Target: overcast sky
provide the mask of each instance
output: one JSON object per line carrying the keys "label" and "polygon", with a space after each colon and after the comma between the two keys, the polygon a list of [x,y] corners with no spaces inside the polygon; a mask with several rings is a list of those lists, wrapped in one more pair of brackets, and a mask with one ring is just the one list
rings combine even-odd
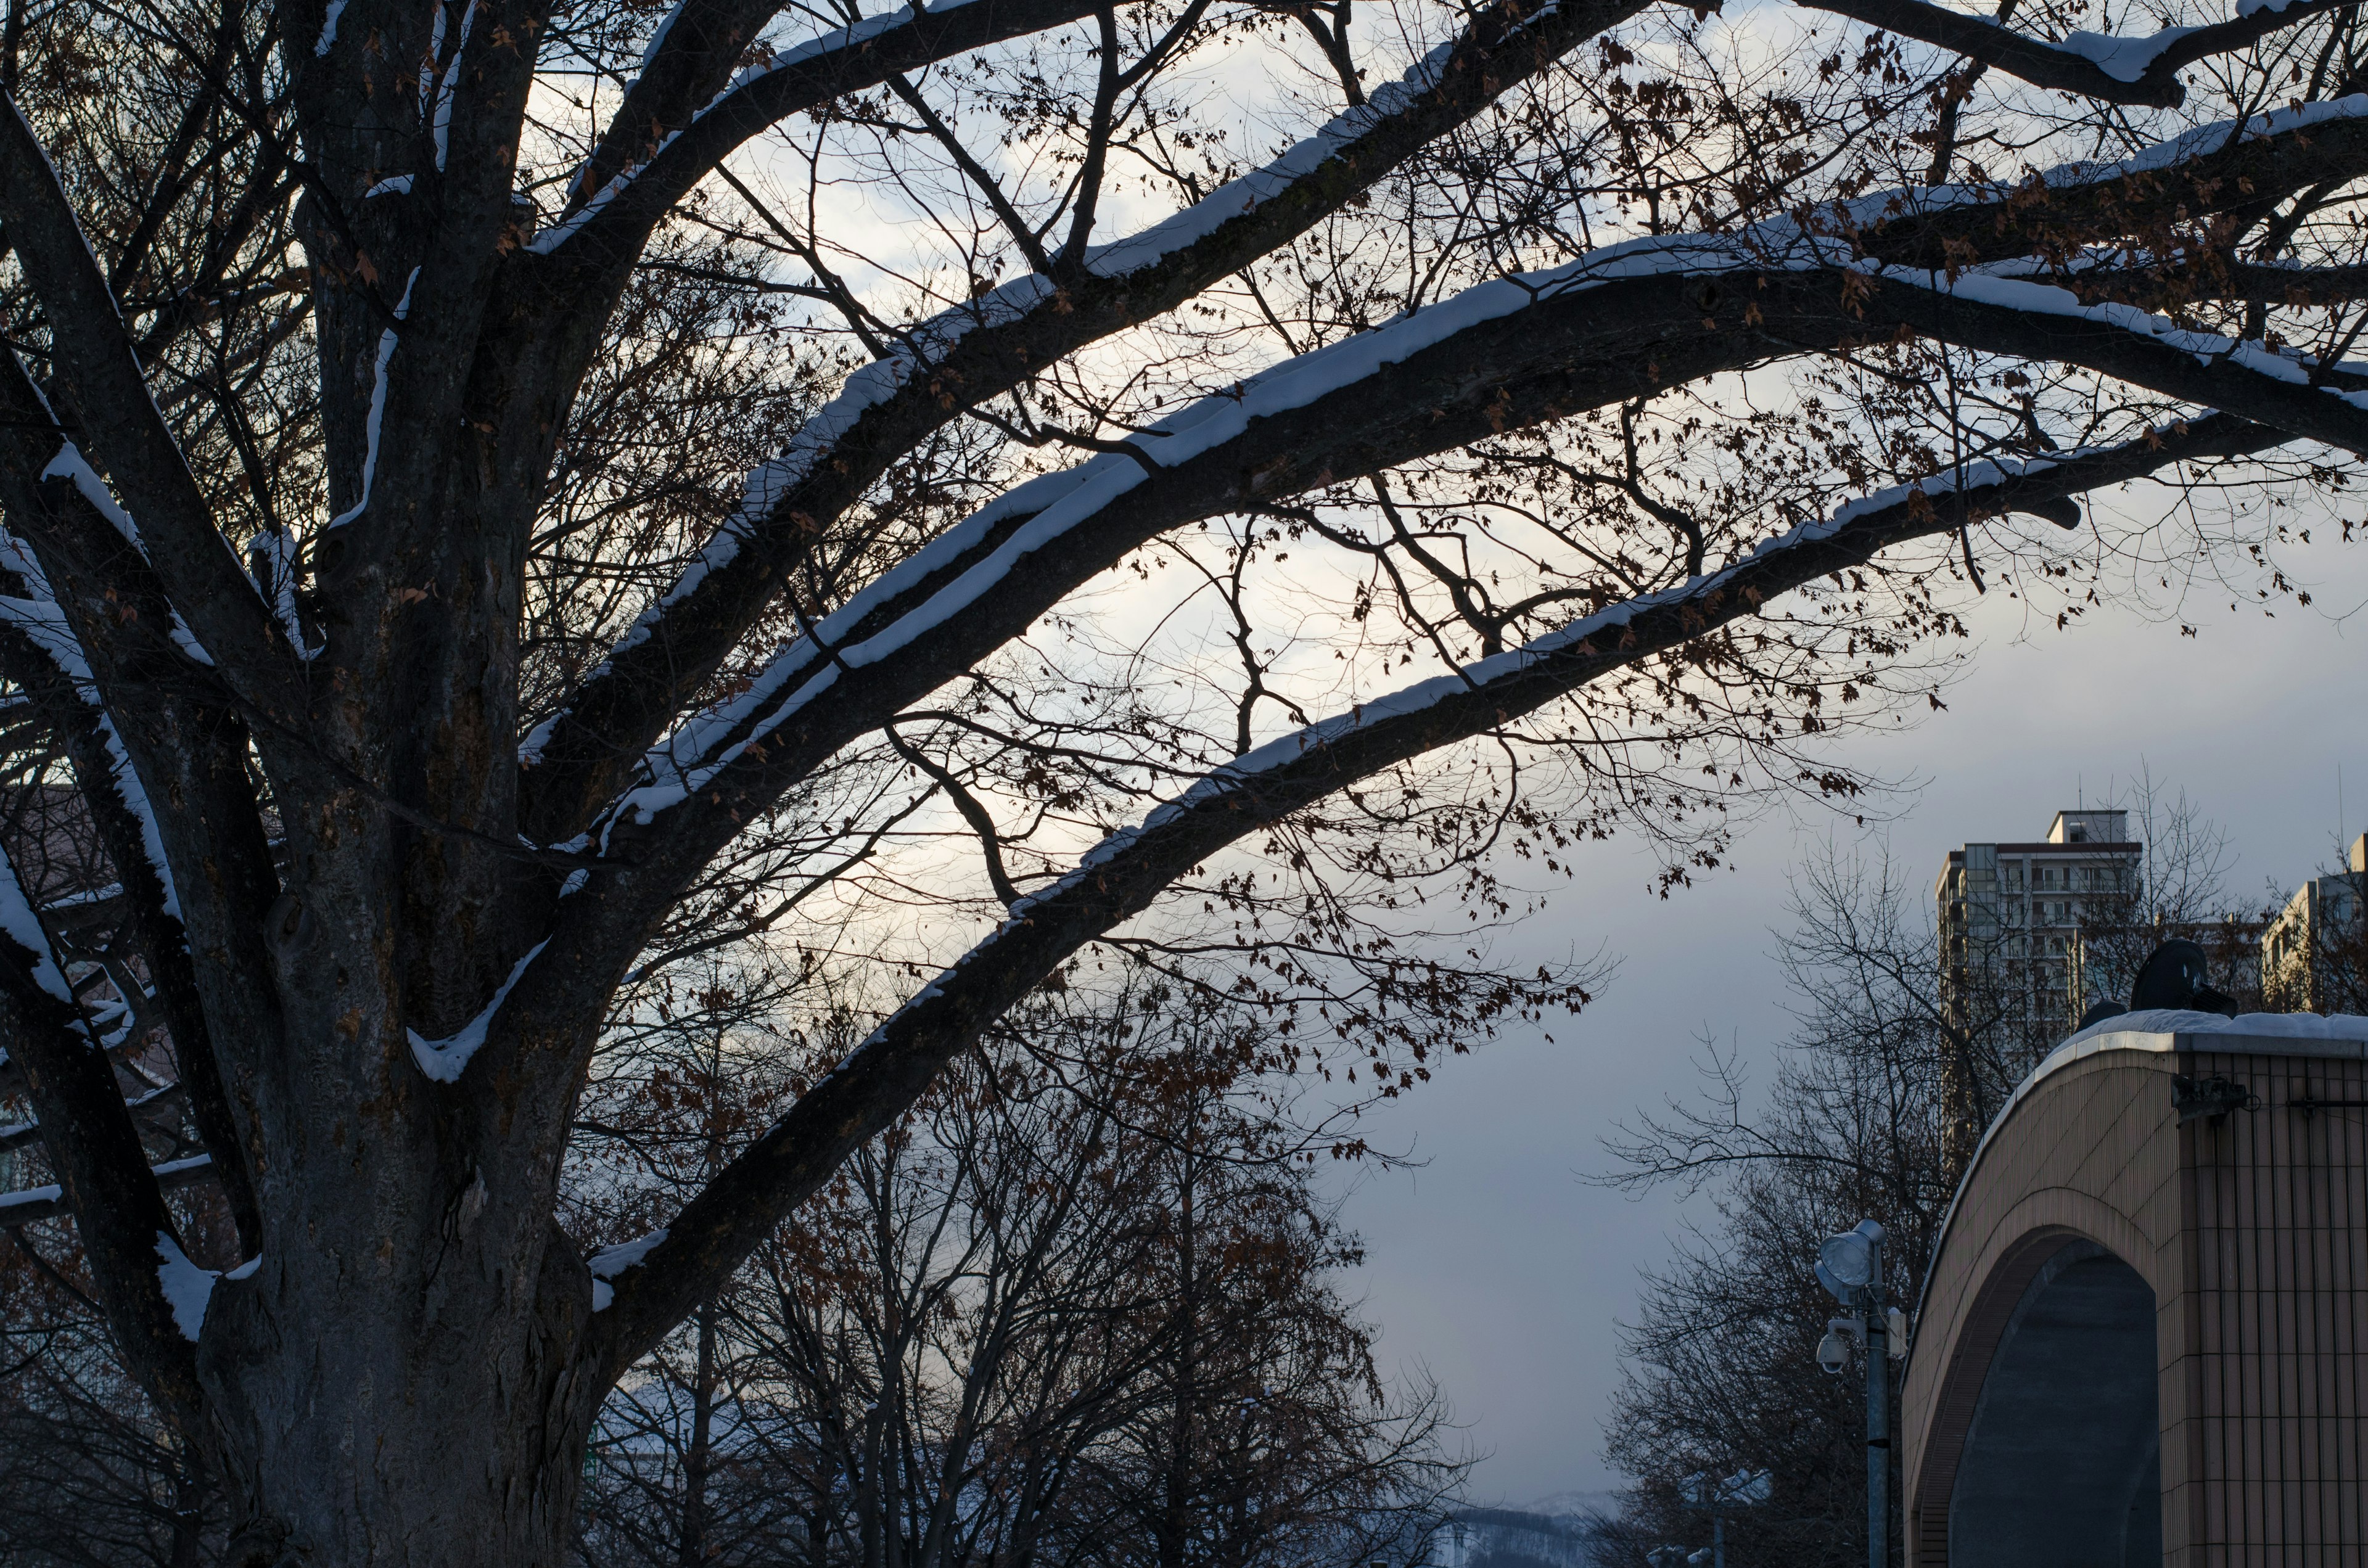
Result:
{"label": "overcast sky", "polygon": [[[1599,846],[1526,939],[1554,954],[1607,947],[1622,962],[1609,992],[1551,1046],[1531,1035],[1455,1061],[1379,1121],[1383,1139],[1414,1145],[1428,1166],[1372,1180],[1349,1198],[1347,1217],[1369,1246],[1358,1280],[1390,1367],[1425,1367],[1441,1384],[1486,1459],[1474,1475],[1474,1500],[1524,1505],[1554,1493],[1620,1485],[1602,1460],[1602,1422],[1619,1374],[1615,1320],[1633,1317],[1640,1269],[1662,1262],[1686,1210],[1670,1199],[1633,1201],[1577,1179],[1607,1165],[1598,1141],[1624,1110],[1689,1089],[1696,1038],[1706,1029],[1763,1064],[1787,1026],[1770,930],[1783,923],[1788,875],[1813,837],[1846,830],[1829,819],[1777,813],[1753,825],[1738,846],[1737,865],[1663,903],[1646,889],[1651,865],[1632,845]],[[1861,738],[1846,756],[1864,769],[1922,779],[1884,830],[1893,856],[1926,881],[1959,843],[2037,838],[2083,789],[2090,802],[2145,764],[2229,834],[2232,892],[2288,888],[2323,866],[2336,844],[2339,764],[2349,787],[2348,835],[2368,826],[2368,545],[2321,544],[2300,558],[2318,603],[2270,619],[2192,607],[2201,635],[2111,612],[2072,631],[2021,633],[2015,606],[1995,591],[1972,618],[1982,651],[1941,712],[1905,735]]]}

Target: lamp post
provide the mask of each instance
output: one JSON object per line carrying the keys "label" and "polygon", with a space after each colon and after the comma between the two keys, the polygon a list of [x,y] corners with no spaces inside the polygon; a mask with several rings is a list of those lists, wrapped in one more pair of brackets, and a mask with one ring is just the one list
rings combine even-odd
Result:
{"label": "lamp post", "polygon": [[1773,1488],[1770,1471],[1741,1471],[1721,1479],[1704,1471],[1687,1477],[1683,1484],[1689,1501],[1711,1512],[1713,1527],[1713,1547],[1688,1553],[1674,1546],[1657,1549],[1646,1555],[1656,1568],[1674,1568],[1679,1559],[1699,1568],[1725,1568],[1724,1541],[1724,1512],[1731,1506],[1767,1503]]}
{"label": "lamp post", "polygon": [[1883,1226],[1870,1220],[1823,1243],[1815,1267],[1816,1278],[1843,1306],[1857,1310],[1853,1317],[1831,1320],[1816,1351],[1821,1367],[1837,1374],[1846,1368],[1851,1345],[1862,1346],[1866,1353],[1866,1435],[1868,1568],[1888,1568],[1888,1510],[1889,1431],[1887,1360],[1905,1354],[1905,1317],[1885,1303],[1882,1271]]}

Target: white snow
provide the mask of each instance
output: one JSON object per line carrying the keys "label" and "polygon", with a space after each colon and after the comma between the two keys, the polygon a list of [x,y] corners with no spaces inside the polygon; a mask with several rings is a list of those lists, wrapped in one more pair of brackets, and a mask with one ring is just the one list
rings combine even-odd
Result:
{"label": "white snow", "polygon": [[139,822],[147,858],[161,884],[164,912],[178,923],[183,915],[154,809],[111,718],[103,714],[98,722],[108,750],[113,777],[126,805]]}
{"label": "white snow", "polygon": [[[458,75],[461,70],[478,6],[478,0],[471,0],[463,13],[460,32],[450,63],[437,82],[432,124],[436,169],[440,173],[446,169],[450,125]],[[437,32],[440,40],[444,13],[439,4],[437,13]]]}
{"label": "white snow", "polygon": [[586,1260],[593,1278],[592,1310],[596,1312],[606,1309],[613,1301],[614,1290],[609,1282],[627,1269],[639,1266],[654,1249],[667,1239],[668,1230],[661,1228],[635,1240],[598,1251]]}
{"label": "white snow", "polygon": [[[368,509],[377,463],[391,361],[400,337],[397,327],[391,325],[383,331],[376,355],[372,392],[366,418],[366,449],[360,497],[352,507],[332,518],[328,528],[344,527]],[[420,270],[416,266],[411,271],[403,295],[392,312],[398,323],[404,321]]]}
{"label": "white snow", "polygon": [[0,537],[0,567],[17,572],[36,599],[0,597],[0,617],[15,624],[59,665],[84,700],[100,710],[99,726],[109,753],[112,773],[126,805],[140,821],[145,849],[162,887],[165,911],[177,922],[182,915],[153,806],[101,698],[81,646],[51,594],[47,580],[34,558],[13,540]]}
{"label": "white snow", "polygon": [[0,1194],[0,1214],[14,1207],[61,1202],[63,1197],[62,1185],[49,1184],[40,1187]]}
{"label": "white snow", "polygon": [[2167,1009],[2125,1012],[2102,1020],[2067,1038],[2031,1075],[2032,1083],[2082,1053],[2077,1048],[2086,1042],[2123,1034],[2155,1036],[2236,1035],[2285,1040],[2368,1043],[2368,1017],[2348,1015],[2281,1014],[2243,1014],[2232,1018],[2221,1014]]}
{"label": "white snow", "polygon": [[115,500],[111,492],[72,441],[65,442],[41,472],[41,481],[66,479],[93,508],[108,520],[128,542],[144,550],[139,532],[129,514]]}
{"label": "white snow", "polygon": [[[2203,365],[2224,361],[2289,384],[2307,387],[2318,361],[2299,350],[2272,349],[2260,341],[2243,341],[2181,328],[2169,320],[2116,301],[2085,304],[2068,290],[2008,276],[1999,268],[1977,268],[1961,272],[1953,279],[1940,272],[1888,268],[1862,261],[1852,266],[1871,276],[2030,313],[2085,320],[2157,341],[2194,357]],[[2368,392],[2327,384],[2318,390],[2354,407],[2368,408]],[[2357,375],[2368,375],[2368,364],[2344,362],[2335,368]],[[2008,267],[2023,267],[2030,264],[2019,261]]]}
{"label": "white snow", "polygon": [[[146,547],[132,518],[115,500],[109,490],[72,441],[65,442],[41,472],[42,480],[68,479],[84,499],[105,517],[125,540],[147,558]],[[214,662],[175,608],[169,631],[176,643],[196,662],[211,667]]]}
{"label": "white snow", "polygon": [[2144,37],[2125,37],[2085,31],[2073,31],[2057,46],[2095,64],[2106,75],[2124,83],[2135,83],[2166,50],[2181,39],[2203,29],[2197,27],[2175,27]]}
{"label": "white snow", "polygon": [[55,960],[47,935],[35,915],[5,847],[0,847],[0,932],[34,955],[32,969],[35,981],[48,994],[79,1013],[80,1009],[69,983]]}
{"label": "white snow", "polygon": [[633,80],[627,85],[626,91],[628,95],[637,86],[641,75],[646,73],[670,30],[681,15],[683,7],[683,0],[677,0],[661,19],[647,41]]}
{"label": "white snow", "polygon": [[365,199],[381,196],[409,193],[414,187],[416,176],[410,174],[403,174],[383,178],[370,187],[364,193]]}
{"label": "white snow", "polygon": [[420,118],[425,121],[430,114],[438,80],[443,43],[448,25],[446,0],[428,0],[431,16],[430,32],[416,76],[416,88]]}
{"label": "white snow", "polygon": [[523,955],[484,1009],[453,1035],[432,1041],[412,1028],[406,1031],[415,1060],[427,1077],[447,1085],[457,1082],[471,1058],[485,1041],[493,1019],[530,965],[548,945],[548,937]]}
{"label": "white snow", "polygon": [[313,662],[326,647],[325,642],[316,646],[308,644],[302,628],[296,596],[300,552],[295,538],[284,528],[259,532],[251,542],[251,551],[265,556],[267,581],[257,583],[258,589],[271,608],[292,651],[304,662]]}
{"label": "white snow", "polygon": [[157,1270],[159,1282],[181,1334],[192,1343],[199,1339],[210,1298],[219,1273],[195,1265],[167,1233],[158,1232],[154,1249],[161,1261]]}
{"label": "white snow", "polygon": [[[262,1254],[226,1272],[202,1268],[188,1258],[169,1234],[158,1232],[155,1250],[161,1261],[157,1272],[160,1284],[181,1334],[193,1343],[199,1339],[213,1288],[219,1279],[244,1280],[254,1277],[262,1263]],[[157,1167],[158,1174],[207,1163],[201,1158]]]}

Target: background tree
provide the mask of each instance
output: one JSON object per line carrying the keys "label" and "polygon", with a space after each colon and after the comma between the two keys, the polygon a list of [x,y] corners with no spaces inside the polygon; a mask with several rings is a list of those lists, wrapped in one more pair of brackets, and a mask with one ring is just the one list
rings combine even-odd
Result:
{"label": "background tree", "polygon": [[[1370,1331],[1338,1295],[1334,1275],[1355,1253],[1315,1188],[1314,1153],[1339,1146],[1341,1126],[1298,1126],[1260,1101],[1255,1019],[1185,1005],[1156,986],[1116,1008],[1034,1007],[1005,1030],[1004,1051],[959,1061],[887,1136],[856,1153],[836,1180],[617,1392],[598,1428],[586,1554],[594,1563],[777,1560],[928,1568],[961,1562],[1346,1563],[1425,1536],[1461,1475],[1435,1392],[1388,1391],[1373,1368]],[[696,1073],[667,1094],[677,1108],[744,1102],[748,1083]]]}
{"label": "background tree", "polygon": [[[1580,976],[1497,972],[1473,930],[1527,912],[1575,839],[1625,829],[1655,839],[1672,883],[1716,858],[1737,794],[1859,790],[1829,737],[1939,697],[1964,590],[2013,592],[2066,622],[2096,594],[2182,608],[2170,585],[2301,597],[2280,563],[2309,530],[2274,504],[2335,492],[2367,443],[2352,184],[2368,159],[2355,7],[2317,0],[2232,15],[2173,6],[2106,48],[2055,9],[1993,23],[1910,0],[1820,0],[1773,28],[1621,1],[1366,9],[1000,0],[874,14],[689,0],[657,17],[617,0],[14,0],[0,28],[2,670],[119,889],[99,937],[29,864],[0,878],[0,1017],[47,1168],[118,1349],[175,1447],[220,1487],[233,1562],[553,1562],[576,1523],[584,1448],[610,1391],[1037,987],[1096,985],[1122,960],[1261,1006],[1304,1071],[1398,1091],[1500,1020],[1578,1002]],[[787,975],[900,1004],[632,1243],[569,1229],[571,1148],[594,1055],[636,985],[741,941]],[[186,1119],[142,1119],[105,1048],[130,1013]],[[2146,479],[2174,504],[2086,512],[2073,496]]]}
{"label": "background tree", "polygon": [[[1972,1144],[1950,1132],[1961,1102],[1977,1108],[1976,1140],[2031,1069],[2072,1030],[2060,1010],[2032,1015],[2021,972],[1975,964],[1971,986],[1945,987],[1929,883],[1891,862],[1826,851],[1804,867],[1779,949],[1797,1021],[1765,1090],[1754,1094],[1736,1055],[1706,1045],[1702,1099],[1645,1117],[1611,1152],[1619,1165],[1606,1183],[1634,1189],[1666,1183],[1713,1193],[1710,1214],[1645,1283],[1637,1323],[1624,1331],[1624,1379],[1607,1426],[1608,1454],[1636,1483],[1613,1541],[1616,1554],[1637,1563],[1653,1545],[1708,1539],[1709,1520],[1683,1485],[1697,1471],[1768,1468],[1776,1480],[1770,1503],[1729,1516],[1730,1545],[1757,1562],[1839,1565],[1865,1561],[1862,1377],[1824,1374],[1814,1353],[1827,1320],[1841,1312],[1809,1271],[1820,1242],[1868,1217],[1886,1227],[1886,1290],[1911,1313]],[[2132,932],[2191,937],[2225,926],[2225,835],[2187,800],[2142,777],[2129,797],[2133,835],[2146,845],[2139,874],[2125,890],[2084,894],[2084,926],[2120,944]],[[2213,981],[2239,995],[2248,961],[2258,996],[2258,951],[2246,947]]]}

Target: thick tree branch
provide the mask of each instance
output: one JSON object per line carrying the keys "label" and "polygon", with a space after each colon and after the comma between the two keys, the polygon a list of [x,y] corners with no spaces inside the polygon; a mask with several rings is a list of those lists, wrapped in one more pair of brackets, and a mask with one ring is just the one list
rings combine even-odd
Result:
{"label": "thick tree branch", "polygon": [[118,307],[44,152],[12,99],[0,95],[0,214],[50,324],[52,359],[89,448],[138,513],[141,541],[165,580],[179,588],[174,600],[214,665],[246,699],[286,711],[293,696],[294,663],[274,636],[267,609],[218,529],[176,442],[152,400]]}
{"label": "thick tree branch", "polygon": [[1488,285],[1419,316],[1285,365],[1234,395],[1209,400],[1136,443],[1149,462],[1108,457],[1023,487],[929,545],[779,657],[745,696],[686,729],[649,760],[650,785],[627,794],[601,831],[612,851],[635,862],[632,903],[680,885],[757,810],[829,756],[1000,646],[1093,575],[1166,529],[1550,420],[1791,355],[1844,350],[1906,332],[1988,351],[2077,364],[2190,403],[2234,408],[2296,435],[2368,451],[2368,414],[2341,394],[2368,385],[2351,371],[2321,388],[2303,366],[2259,348],[2180,331],[2120,305],[2084,307],[2062,289],[2027,282],[1847,266],[1776,268],[1724,238],[1622,246],[1551,275]]}
{"label": "thick tree branch", "polygon": [[[74,1217],[74,1208],[60,1188],[50,1187],[0,1194],[0,1228]],[[215,1182],[219,1176],[209,1154],[148,1168],[148,1175],[160,1192],[191,1189]],[[40,1136],[38,1122],[31,1129],[34,1137]]]}
{"label": "thick tree branch", "polygon": [[2209,415],[2115,447],[2004,469],[1985,463],[1851,505],[1827,520],[1768,541],[1729,568],[1602,611],[1529,644],[1280,739],[1215,772],[1137,827],[1112,835],[1056,886],[1015,904],[1011,917],[886,1022],[714,1178],[632,1266],[610,1276],[611,1303],[597,1324],[614,1372],[648,1349],[724,1278],[860,1144],[886,1128],[921,1093],[937,1072],[1074,951],[1148,907],[1176,879],[1232,844],[1365,778],[1441,747],[1496,732],[1607,674],[1753,615],[1770,599],[1898,544],[2009,511],[2044,508],[2090,489],[2143,476],[2180,461],[2259,451],[2284,441],[2278,431],[2226,415]]}
{"label": "thick tree branch", "polygon": [[1058,283],[1042,275],[1019,279],[911,330],[899,352],[857,373],[840,397],[795,437],[781,459],[751,476],[746,501],[689,572],[529,743],[526,830],[541,840],[564,839],[580,829],[770,603],[814,539],[901,455],[945,423],[1088,344],[1172,309],[1310,229],[1416,153],[1588,39],[1643,9],[1643,0],[1598,0],[1551,6],[1541,0],[1484,11],[1465,35],[1265,169],[1228,185],[1184,212],[1099,251]]}
{"label": "thick tree branch", "polygon": [[[106,1056],[85,1038],[77,1012],[57,985],[38,978],[50,956],[28,949],[22,938],[40,935],[12,864],[0,853],[0,1029],[6,1030],[11,1058],[22,1063],[61,1196],[77,1221],[86,1258],[115,1335],[166,1420],[187,1440],[203,1438],[205,1401],[197,1381],[193,1335],[184,1335],[160,1282],[164,1244],[178,1251],[177,1231]],[[26,1221],[37,1216],[29,1208],[17,1211]]]}
{"label": "thick tree branch", "polygon": [[[1493,100],[1508,76],[1537,68],[1625,14],[1627,0],[1614,0],[1600,11],[1559,10],[1538,20],[1534,35],[1480,29],[1417,71],[1439,79],[1428,93],[1387,92],[1277,163],[1278,171],[1315,165],[1262,189],[1256,176],[1106,253],[1109,276],[1055,290],[1047,279],[1021,279],[912,334],[905,352],[869,368],[770,465],[751,477],[748,498],[687,574],[528,744],[527,819],[532,836],[552,841],[576,833],[639,764],[639,756],[763,611],[821,528],[842,512],[894,460],[957,411],[946,387],[973,404],[1099,336],[1178,303],[1303,231],[1396,163]],[[2368,117],[2321,108],[2203,129],[2115,165],[2075,165],[2021,185],[1896,191],[1813,213],[1815,226],[1885,262],[1949,268],[2029,255],[2060,255],[2092,241],[2155,233],[2182,216],[2201,219],[2260,197],[2368,170]],[[1777,224],[1764,244],[1793,244],[1799,231]],[[1222,211],[1224,220],[1203,234],[1199,215]]]}
{"label": "thick tree branch", "polygon": [[2270,35],[2325,13],[2348,7],[2358,0],[2290,0],[2283,6],[2261,6],[2233,20],[2203,27],[2171,28],[2155,35],[2125,38],[2078,32],[2061,43],[2037,39],[1995,21],[1919,0],[1798,0],[1806,7],[1837,14],[1964,55],[2036,85],[2113,103],[2175,108],[2184,99],[2177,72],[2207,57],[2244,50]]}
{"label": "thick tree branch", "polygon": [[157,820],[114,726],[100,708],[86,667],[72,674],[58,660],[72,638],[62,611],[48,628],[35,629],[26,620],[48,597],[5,561],[0,551],[0,592],[17,603],[0,607],[0,672],[35,702],[73,764],[78,789],[108,854],[159,1007],[171,1035],[183,1088],[225,1191],[243,1248],[251,1253],[260,1247],[261,1218],[248,1164],[211,1037],[203,998]]}
{"label": "thick tree branch", "polygon": [[[6,554],[8,636],[0,639],[0,668],[23,685],[69,748],[112,858],[133,872],[124,881],[185,1074],[199,1096],[199,1125],[222,1165],[242,1229],[254,1216],[249,1173],[265,1164],[258,1128],[244,1114],[265,1102],[260,1068],[275,1057],[283,1028],[261,918],[280,890],[250,776],[247,732],[213,671],[192,664],[168,638],[173,616],[153,566],[70,479],[41,479],[40,458],[59,435],[18,361],[0,354],[0,504],[10,529],[32,544],[38,563]],[[141,865],[153,867],[153,889],[137,876]]]}

